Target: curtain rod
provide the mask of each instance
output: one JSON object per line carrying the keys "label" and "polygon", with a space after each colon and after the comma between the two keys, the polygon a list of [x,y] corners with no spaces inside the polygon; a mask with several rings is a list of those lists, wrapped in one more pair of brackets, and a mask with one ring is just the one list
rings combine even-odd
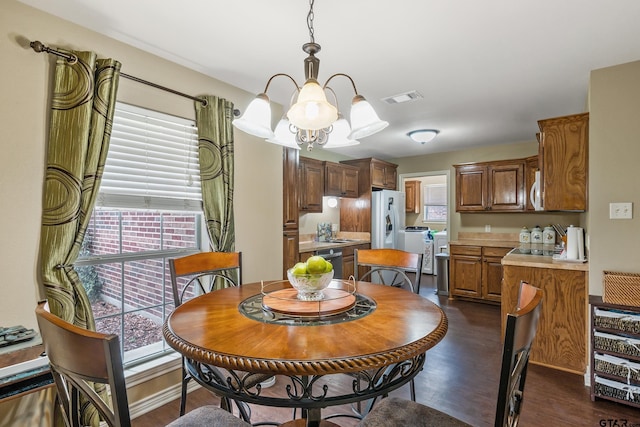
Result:
{"label": "curtain rod", "polygon": [[[121,72],[120,76],[155,88],[181,96],[192,100],[200,102],[204,105],[208,102],[204,99],[189,95],[184,93],[146,80]],[[40,53],[44,52],[64,58],[71,63],[75,63],[78,58],[74,55],[59,51],[59,50],[50,48],[39,41],[38,40],[30,42],[30,47],[36,52]],[[239,116],[241,112],[237,109],[233,109],[234,116]]]}

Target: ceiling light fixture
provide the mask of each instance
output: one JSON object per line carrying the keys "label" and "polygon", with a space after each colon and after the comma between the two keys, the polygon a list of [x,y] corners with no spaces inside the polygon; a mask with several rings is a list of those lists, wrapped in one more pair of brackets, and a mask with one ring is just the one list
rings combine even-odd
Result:
{"label": "ceiling light fixture", "polygon": [[429,142],[435,138],[439,134],[440,130],[430,129],[421,129],[419,130],[415,130],[407,133],[408,136],[413,140],[422,144]]}
{"label": "ceiling light fixture", "polygon": [[[357,90],[353,79],[346,74],[338,73],[329,77],[322,87],[317,80],[319,65],[319,59],[314,56],[322,49],[315,41],[313,24],[314,14],[313,10],[314,0],[309,0],[310,7],[307,17],[307,24],[311,41],[303,45],[302,50],[309,55],[304,61],[305,83],[301,88],[289,74],[279,73],[270,77],[263,92],[257,95],[247,108],[243,116],[233,121],[235,127],[249,134],[263,138],[269,142],[289,147],[307,144],[307,150],[312,150],[314,144],[327,147],[340,147],[358,144],[357,139],[366,137],[382,130],[388,126],[388,122],[380,120],[373,108]],[[277,125],[274,133],[271,128],[271,111],[269,98],[266,94],[272,80],[279,76],[288,77],[296,87],[297,99]],[[355,92],[350,113],[351,124],[343,118],[337,106],[337,97],[328,84],[336,76],[342,76],[348,78]],[[326,99],[325,91],[332,92],[335,105]]]}

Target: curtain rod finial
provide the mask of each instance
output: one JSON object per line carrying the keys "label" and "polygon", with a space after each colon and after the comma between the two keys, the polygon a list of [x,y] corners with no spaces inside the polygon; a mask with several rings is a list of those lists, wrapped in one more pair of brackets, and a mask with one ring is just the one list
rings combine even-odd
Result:
{"label": "curtain rod finial", "polygon": [[40,53],[46,51],[46,47],[41,42],[36,40],[29,43],[30,47],[36,52]]}

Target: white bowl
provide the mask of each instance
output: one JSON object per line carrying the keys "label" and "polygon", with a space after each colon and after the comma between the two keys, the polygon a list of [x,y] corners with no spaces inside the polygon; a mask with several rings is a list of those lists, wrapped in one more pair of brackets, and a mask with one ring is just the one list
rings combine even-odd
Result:
{"label": "white bowl", "polygon": [[333,270],[327,273],[298,275],[294,276],[290,268],[287,272],[288,279],[291,284],[298,292],[297,298],[303,301],[315,301],[322,300],[324,297],[322,290],[328,287],[333,278],[334,272]]}

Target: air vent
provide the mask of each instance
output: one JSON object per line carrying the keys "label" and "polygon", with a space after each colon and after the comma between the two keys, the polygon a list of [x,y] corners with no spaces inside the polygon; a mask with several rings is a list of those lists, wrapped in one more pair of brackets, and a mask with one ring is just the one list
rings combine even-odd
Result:
{"label": "air vent", "polygon": [[411,101],[424,98],[419,92],[415,91],[411,91],[405,93],[394,95],[381,100],[391,105]]}

